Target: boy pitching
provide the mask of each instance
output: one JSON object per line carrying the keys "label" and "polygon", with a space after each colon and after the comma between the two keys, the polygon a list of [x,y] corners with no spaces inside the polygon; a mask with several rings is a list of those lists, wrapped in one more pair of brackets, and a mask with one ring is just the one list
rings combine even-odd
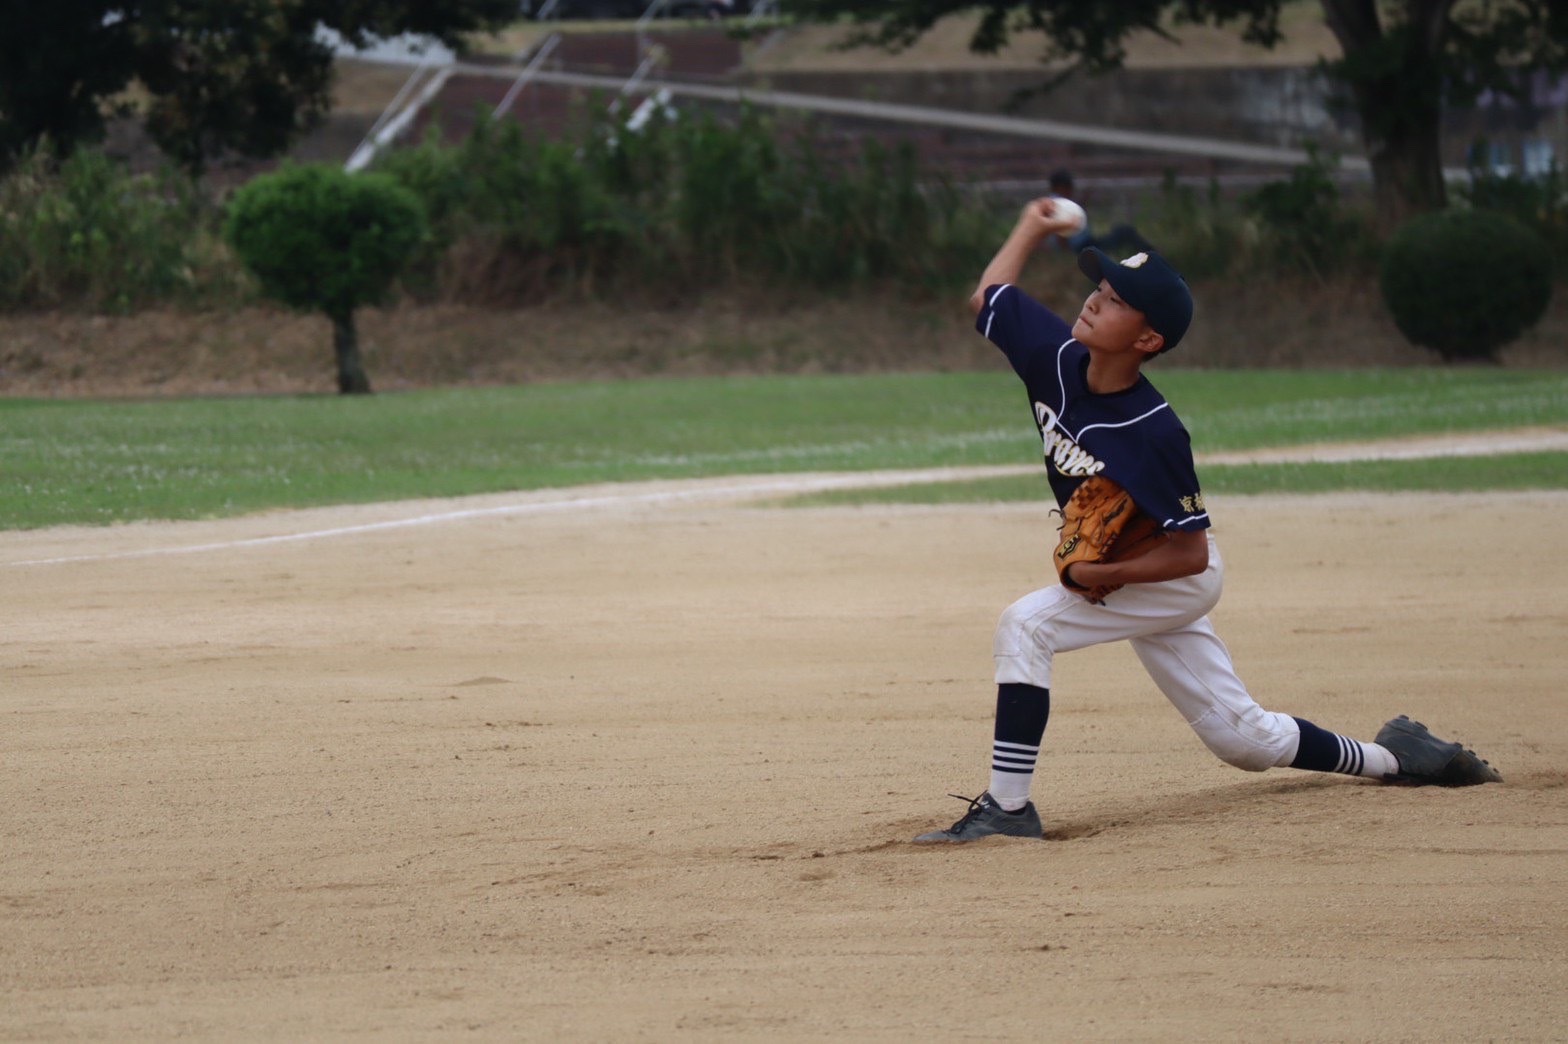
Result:
{"label": "boy pitching", "polygon": [[1145,360],[1175,348],[1192,321],[1193,299],[1183,278],[1152,249],[1116,261],[1094,247],[1079,254],[1078,266],[1095,286],[1070,325],[1014,285],[1029,257],[1046,238],[1071,227],[1053,216],[1053,199],[1041,198],[1026,205],[1010,235],[985,270],[971,299],[978,331],[1002,349],[1029,392],[1052,492],[1060,506],[1089,475],[1103,474],[1126,489],[1141,510],[1160,522],[1165,536],[1149,553],[1127,561],[1073,563],[1059,584],[1028,593],[1003,612],[994,636],[997,694],[989,787],[951,827],[919,835],[916,842],[965,842],[996,834],[1040,839],[1043,827],[1028,793],[1048,717],[1052,661],[1055,653],[1126,639],[1151,677],[1211,751],[1228,763],[1253,772],[1282,766],[1412,784],[1463,786],[1500,780],[1486,762],[1402,715],[1386,723],[1371,744],[1332,733],[1305,720],[1261,708],[1246,691],[1208,618],[1220,595],[1223,573],[1193,462],[1188,433],[1163,397],[1140,371]]}

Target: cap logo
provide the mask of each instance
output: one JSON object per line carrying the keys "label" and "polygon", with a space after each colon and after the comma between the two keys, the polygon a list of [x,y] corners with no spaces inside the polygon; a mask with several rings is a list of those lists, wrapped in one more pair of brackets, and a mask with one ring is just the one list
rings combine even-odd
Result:
{"label": "cap logo", "polygon": [[1122,267],[1135,269],[1140,267],[1146,263],[1149,259],[1149,255],[1145,252],[1139,252],[1121,261],[1120,264]]}

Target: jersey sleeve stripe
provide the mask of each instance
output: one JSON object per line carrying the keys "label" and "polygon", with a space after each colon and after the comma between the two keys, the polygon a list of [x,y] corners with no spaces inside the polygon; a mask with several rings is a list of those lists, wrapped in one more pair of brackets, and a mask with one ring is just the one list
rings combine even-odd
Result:
{"label": "jersey sleeve stripe", "polygon": [[1058,408],[1064,410],[1066,406],[1066,397],[1065,378],[1063,372],[1063,359],[1067,346],[1074,342],[1070,338],[1058,346],[1057,361],[1057,370],[1059,391]]}
{"label": "jersey sleeve stripe", "polygon": [[1011,287],[1012,284],[1001,284],[985,303],[986,319],[982,336],[989,340],[991,328],[995,318],[995,304],[1002,292]]}
{"label": "jersey sleeve stripe", "polygon": [[1161,524],[1165,528],[1170,528],[1182,525],[1187,523],[1210,518],[1207,513],[1203,512],[1198,514],[1190,515],[1180,519],[1167,519]]}

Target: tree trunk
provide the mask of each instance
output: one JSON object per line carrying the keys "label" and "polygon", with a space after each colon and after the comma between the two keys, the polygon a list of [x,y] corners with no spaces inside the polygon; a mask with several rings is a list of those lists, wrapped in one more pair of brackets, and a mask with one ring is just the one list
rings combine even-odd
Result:
{"label": "tree trunk", "polygon": [[1405,8],[1405,21],[1386,26],[1374,0],[1321,0],[1327,22],[1342,48],[1344,59],[1334,64],[1334,73],[1348,87],[1362,125],[1362,134],[1372,171],[1378,220],[1386,232],[1414,215],[1443,208],[1447,200],[1442,171],[1441,128],[1445,85],[1441,57],[1453,0],[1411,0]]}
{"label": "tree trunk", "polygon": [[369,394],[372,389],[362,364],[358,347],[357,332],[352,309],[330,315],[333,328],[338,387],[341,394]]}
{"label": "tree trunk", "polygon": [[1396,113],[1383,112],[1378,131],[1369,127],[1363,135],[1372,170],[1374,198],[1378,222],[1386,233],[1417,214],[1444,209],[1447,201],[1442,162],[1440,109],[1411,106]]}

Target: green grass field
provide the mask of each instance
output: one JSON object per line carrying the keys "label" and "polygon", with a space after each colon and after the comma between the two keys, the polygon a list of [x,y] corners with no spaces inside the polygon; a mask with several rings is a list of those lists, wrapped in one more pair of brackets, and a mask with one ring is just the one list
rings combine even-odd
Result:
{"label": "green grass field", "polygon": [[[595,482],[749,473],[1032,463],[1039,449],[1021,386],[1009,372],[676,379],[437,390],[361,397],[260,397],[141,401],[0,400],[0,528],[225,516],[266,509],[554,487]],[[1414,369],[1347,371],[1162,371],[1152,375],[1186,422],[1199,452],[1568,422],[1568,372]],[[1205,488],[1216,490],[1563,488],[1568,482],[1563,454],[1532,454],[1509,458],[1419,463],[1205,468]],[[1038,478],[877,492],[874,499],[1008,499],[1043,495]]]}

